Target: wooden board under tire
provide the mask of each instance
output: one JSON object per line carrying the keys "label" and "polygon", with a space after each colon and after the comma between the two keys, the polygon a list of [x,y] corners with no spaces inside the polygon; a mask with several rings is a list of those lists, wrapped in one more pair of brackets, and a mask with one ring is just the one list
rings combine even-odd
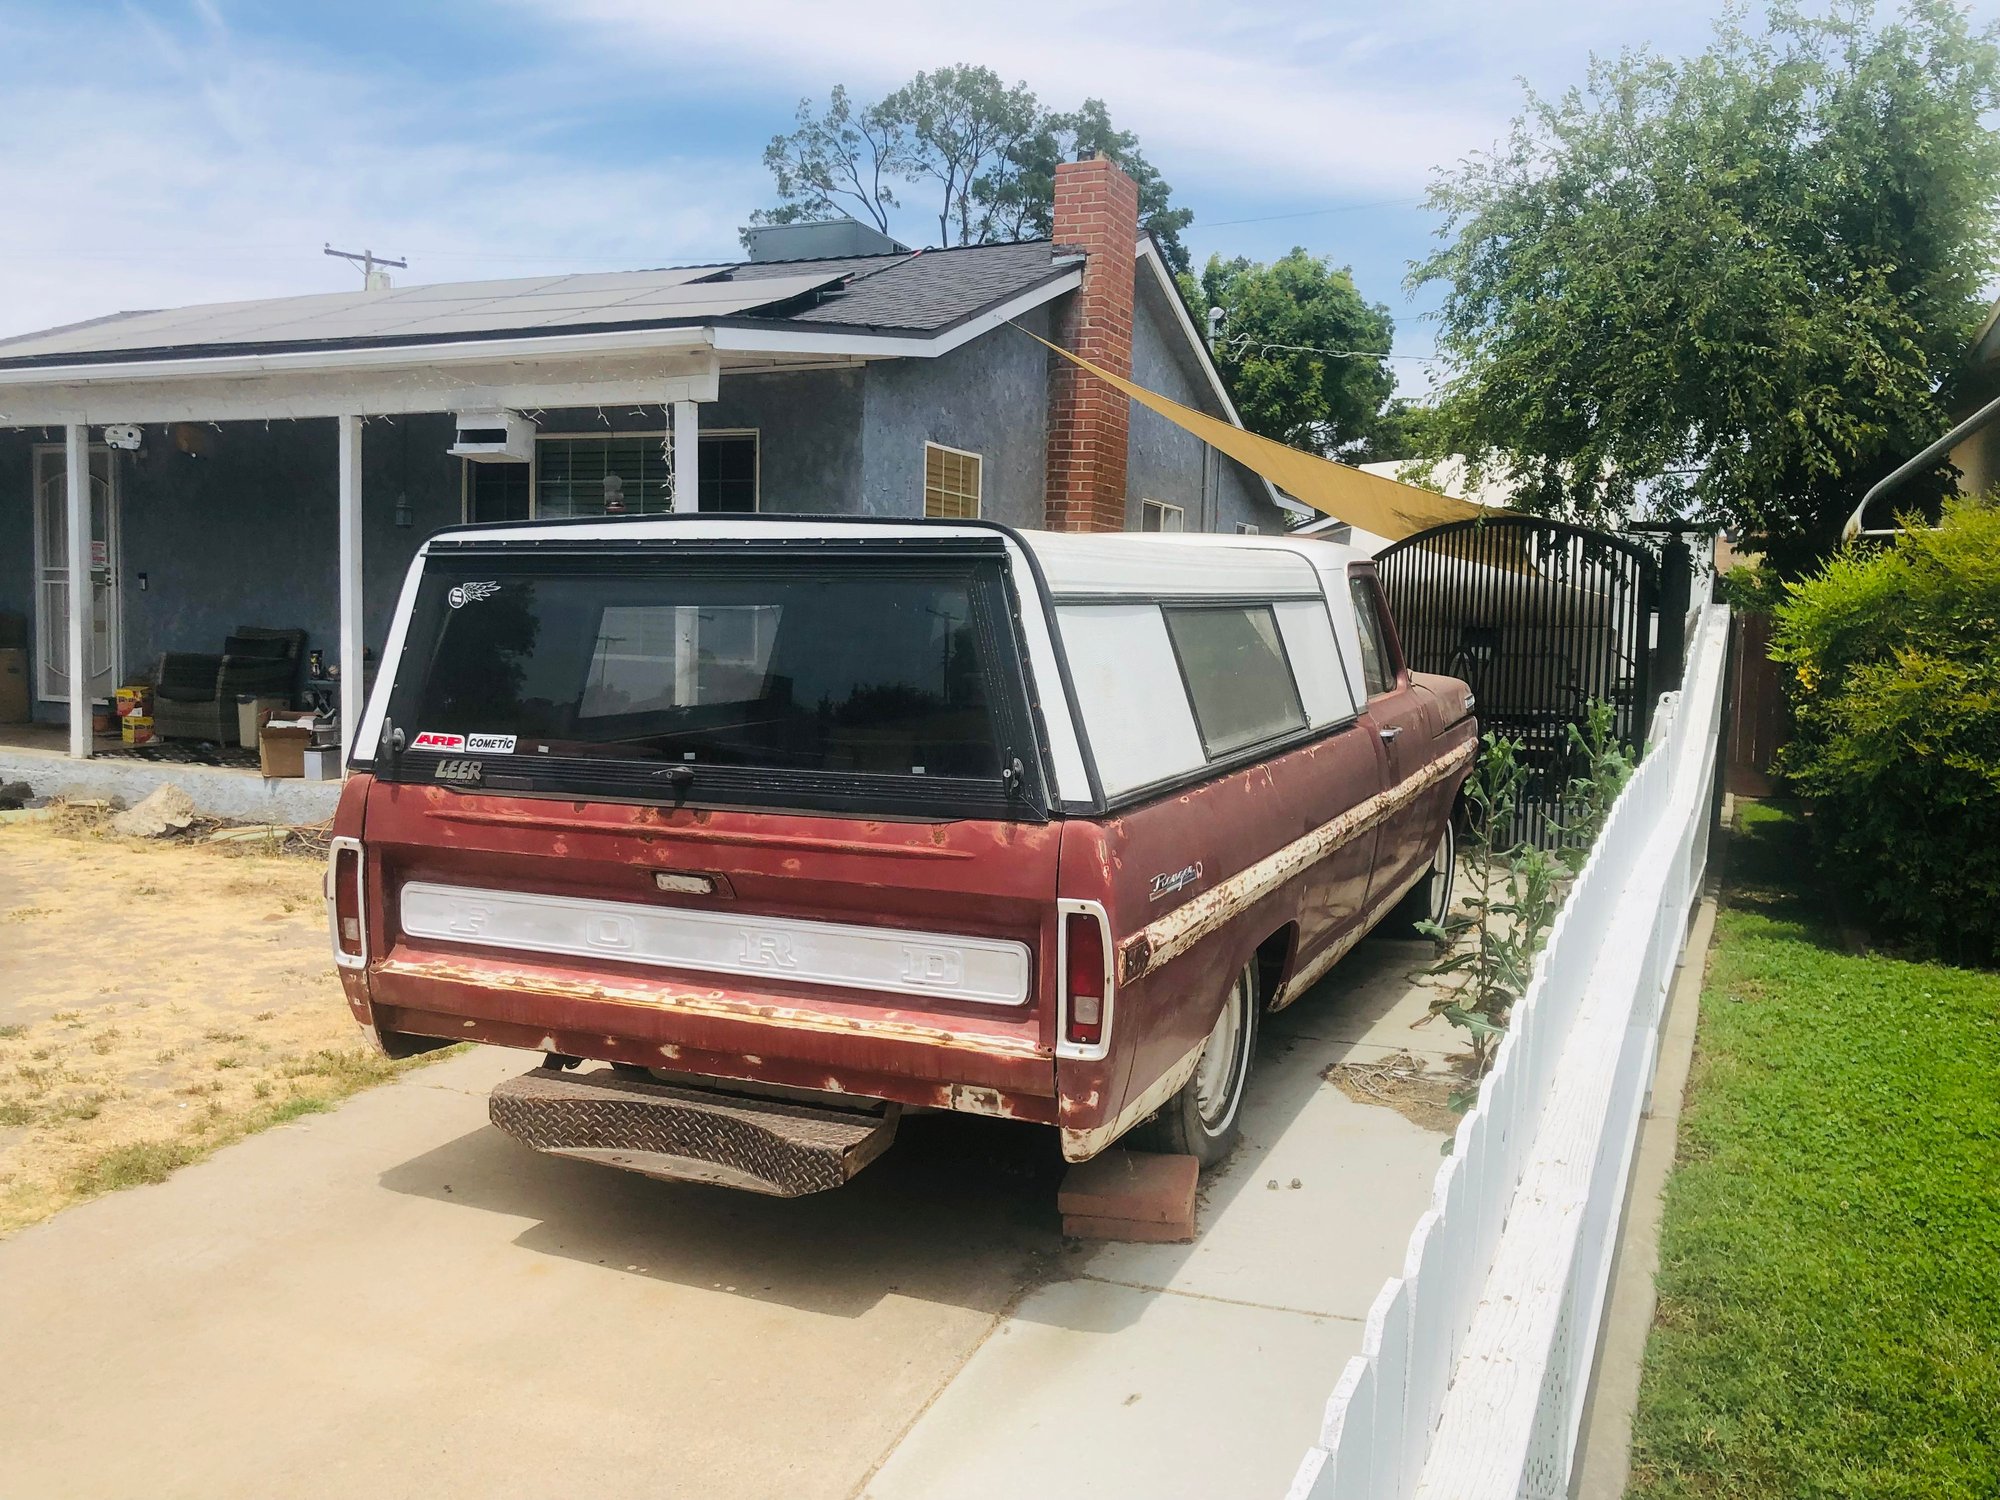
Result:
{"label": "wooden board under tire", "polygon": [[538,1151],[614,1166],[667,1180],[696,1181],[791,1197],[841,1186],[890,1144],[898,1124],[899,1110],[846,1110],[731,1095],[623,1077],[608,1071],[579,1074],[540,1067],[496,1087],[489,1098],[489,1117],[497,1127]]}

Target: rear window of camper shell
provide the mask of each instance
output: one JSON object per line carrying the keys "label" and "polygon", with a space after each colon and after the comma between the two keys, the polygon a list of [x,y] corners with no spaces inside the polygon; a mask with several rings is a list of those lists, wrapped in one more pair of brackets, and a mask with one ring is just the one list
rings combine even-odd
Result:
{"label": "rear window of camper shell", "polygon": [[390,724],[404,736],[402,755],[376,758],[378,776],[494,789],[837,811],[1008,816],[1046,810],[999,555],[724,555],[686,546],[633,556],[504,549],[432,556],[425,569],[389,703]]}

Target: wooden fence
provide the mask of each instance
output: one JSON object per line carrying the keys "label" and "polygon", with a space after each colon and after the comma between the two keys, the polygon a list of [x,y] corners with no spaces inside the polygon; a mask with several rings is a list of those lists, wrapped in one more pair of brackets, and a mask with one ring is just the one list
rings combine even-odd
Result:
{"label": "wooden fence", "polygon": [[1553,1500],[1566,1494],[1637,1130],[1649,1094],[1661,1016],[1706,860],[1730,631],[1726,607],[1706,605],[1690,637],[1683,689],[1662,697],[1648,753],[1610,813],[1599,841],[1558,914],[1535,975],[1435,1181],[1431,1203],[1411,1234],[1402,1275],[1385,1283],[1367,1318],[1361,1354],[1349,1361],[1328,1402],[1320,1439],[1297,1468],[1288,1500]]}

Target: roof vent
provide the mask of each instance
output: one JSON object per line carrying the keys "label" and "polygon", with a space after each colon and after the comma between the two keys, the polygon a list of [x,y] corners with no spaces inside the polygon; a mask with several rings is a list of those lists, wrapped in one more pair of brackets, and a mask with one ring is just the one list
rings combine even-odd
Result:
{"label": "roof vent", "polygon": [[750,262],[794,261],[909,253],[909,247],[878,231],[851,218],[823,222],[752,226],[742,231]]}

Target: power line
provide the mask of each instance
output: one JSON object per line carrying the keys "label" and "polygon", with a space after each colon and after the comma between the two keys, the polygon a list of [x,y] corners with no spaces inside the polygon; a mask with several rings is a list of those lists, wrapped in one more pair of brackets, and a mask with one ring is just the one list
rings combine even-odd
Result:
{"label": "power line", "polygon": [[1225,221],[1195,221],[1186,232],[1198,230],[1237,226],[1394,207],[1422,207],[1427,200],[1410,200],[1398,199],[1290,212]]}
{"label": "power line", "polygon": [[1274,351],[1304,353],[1336,358],[1360,358],[1435,363],[1440,362],[1440,356],[1373,351],[1350,350],[1255,341],[1252,335],[1242,335],[1232,339],[1227,337],[1216,340],[1217,347],[1232,346],[1239,356],[1246,353],[1254,346],[1260,356]]}

